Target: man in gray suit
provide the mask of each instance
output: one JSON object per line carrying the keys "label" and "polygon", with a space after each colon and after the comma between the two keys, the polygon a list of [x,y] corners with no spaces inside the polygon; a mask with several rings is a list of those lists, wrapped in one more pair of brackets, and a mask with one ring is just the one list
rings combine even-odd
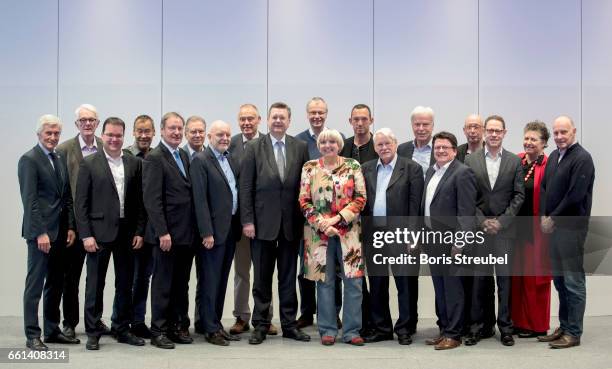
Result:
{"label": "man in gray suit", "polygon": [[269,315],[272,293],[272,279],[276,263],[278,269],[278,281],[281,324],[284,337],[302,341],[309,341],[310,337],[297,328],[296,318],[297,308],[297,300],[295,283],[297,268],[297,252],[303,229],[304,220],[299,210],[298,201],[302,166],[308,159],[307,147],[305,143],[286,134],[290,122],[291,114],[290,109],[286,104],[278,102],[271,105],[268,114],[269,134],[247,144],[245,153],[242,163],[240,181],[240,209],[244,235],[254,240],[251,251],[254,268],[254,281],[253,294],[255,305],[252,321],[255,329],[249,340],[249,344],[260,344],[265,340],[270,323]]}
{"label": "man in gray suit", "polygon": [[[249,306],[249,298],[251,291],[250,277],[251,263],[251,244],[252,240],[243,235],[237,242],[234,258],[234,307],[233,314],[236,319],[234,324],[230,329],[230,334],[240,334],[250,330],[249,322],[251,318],[251,310]],[[258,138],[264,135],[257,130],[261,121],[261,117],[256,106],[252,104],[244,104],[239,107],[238,122],[241,133],[234,135],[231,140],[229,151],[236,162],[240,166],[247,142]],[[277,335],[277,328],[271,323],[267,335]],[[271,321],[273,317],[273,309],[270,305],[269,314],[269,320]]]}
{"label": "man in gray suit", "polygon": [[[77,136],[60,144],[57,148],[58,152],[66,158],[71,189],[73,198],[75,197],[76,187],[80,164],[83,158],[95,153],[102,148],[103,143],[99,137],[94,135],[99,123],[97,108],[90,104],[82,104],[75,110],[76,118],[75,124],[79,131]],[[63,325],[63,333],[69,337],[75,337],[75,328],[79,322],[79,291],[80,279],[86,254],[80,237],[77,236],[75,247],[70,248],[68,253],[63,292],[63,312],[64,316]],[[110,330],[100,319],[97,329],[104,334],[110,334]],[[101,304],[98,308],[101,312],[103,308]]]}
{"label": "man in gray suit", "polygon": [[22,202],[24,207],[22,235],[27,241],[28,250],[27,271],[23,301],[25,334],[27,339],[26,346],[33,350],[43,351],[49,349],[40,339],[41,331],[38,321],[38,307],[41,295],[44,291],[43,309],[45,342],[76,344],[80,342],[77,338],[65,336],[59,329],[60,312],[59,307],[62,291],[66,251],[72,247],[75,239],[73,206],[66,165],[64,157],[58,155],[55,149],[59,141],[62,125],[59,119],[52,115],[43,115],[39,120],[37,128],[38,144],[21,157],[18,164],[18,173]]}
{"label": "man in gray suit", "polygon": [[185,127],[185,137],[187,142],[182,148],[188,155],[191,162],[194,156],[199,152],[203,151],[204,147],[204,143],[206,135],[206,124],[205,119],[199,116],[195,115],[190,117],[186,120]]}
{"label": "man in gray suit", "polygon": [[[511,251],[516,235],[515,217],[518,213],[524,200],[524,183],[522,165],[518,156],[502,148],[503,140],[506,133],[505,121],[501,116],[491,115],[485,121],[485,147],[468,156],[464,161],[476,174],[478,185],[478,196],[476,213],[480,227],[487,235],[485,248],[481,247],[472,251],[480,250],[486,254],[492,253],[498,256],[508,255],[508,260],[512,260]],[[501,337],[501,343],[506,346],[512,346],[514,342],[512,335],[513,328],[510,313],[511,275],[511,265],[495,264],[496,281],[498,290],[498,309],[497,322]],[[475,345],[479,340],[486,313],[484,309],[486,280],[490,276],[475,276],[473,282],[470,318],[471,324],[470,332],[465,341],[465,345]],[[493,275],[493,267],[486,269],[487,274]]]}

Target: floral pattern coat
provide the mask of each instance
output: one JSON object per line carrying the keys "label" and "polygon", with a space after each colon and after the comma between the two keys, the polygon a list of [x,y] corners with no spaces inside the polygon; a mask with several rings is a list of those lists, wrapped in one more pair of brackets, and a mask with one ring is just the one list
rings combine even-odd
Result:
{"label": "floral pattern coat", "polygon": [[342,252],[342,258],[346,277],[355,278],[364,276],[364,264],[360,239],[361,227],[359,215],[366,203],[366,192],[364,179],[359,162],[353,159],[339,157],[340,162],[339,166],[332,170],[326,169],[323,164],[323,158],[306,162],[302,168],[299,202],[306,221],[304,232],[304,274],[307,279],[315,281],[325,281],[328,238],[319,227],[320,221],[341,214],[342,220],[334,226],[338,229]]}

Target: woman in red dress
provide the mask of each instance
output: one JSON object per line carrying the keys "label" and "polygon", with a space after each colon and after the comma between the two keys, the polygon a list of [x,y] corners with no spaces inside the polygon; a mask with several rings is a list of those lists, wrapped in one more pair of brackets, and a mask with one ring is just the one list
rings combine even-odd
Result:
{"label": "woman in red dress", "polygon": [[539,226],[540,185],[543,178],[548,157],[543,153],[550,135],[545,123],[538,121],[528,123],[525,127],[523,144],[525,152],[519,154],[522,160],[525,185],[525,200],[519,214],[521,227],[514,262],[514,275],[512,281],[511,314],[516,333],[521,338],[535,337],[541,335],[545,335],[549,328],[550,316],[550,302],[551,280],[549,273],[549,267],[546,235],[541,232]]}

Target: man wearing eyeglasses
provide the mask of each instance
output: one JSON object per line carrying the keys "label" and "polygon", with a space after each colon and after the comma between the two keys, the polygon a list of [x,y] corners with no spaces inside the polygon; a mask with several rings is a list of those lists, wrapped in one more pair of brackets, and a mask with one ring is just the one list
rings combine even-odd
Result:
{"label": "man wearing eyeglasses", "polygon": [[[97,152],[103,145],[101,138],[94,135],[99,123],[98,113],[96,107],[90,104],[82,104],[75,111],[76,117],[75,124],[79,132],[77,136],[59,145],[56,150],[66,158],[70,185],[73,199],[75,197],[76,187],[80,164],[84,158]],[[79,289],[80,279],[86,254],[80,236],[77,235],[74,247],[70,248],[67,254],[63,293],[63,332],[65,336],[75,338],[75,328],[79,322]],[[110,334],[110,330],[101,319],[97,324],[97,330],[103,334]],[[101,302],[98,308],[102,310]]]}
{"label": "man wearing eyeglasses", "polygon": [[[486,233],[485,246],[474,250],[480,250],[485,255],[490,253],[499,256],[507,255],[507,260],[512,260],[511,251],[517,231],[514,221],[524,200],[524,182],[521,161],[518,156],[506,150],[502,146],[506,131],[505,121],[500,115],[491,115],[485,121],[485,147],[468,156],[465,160],[465,164],[472,168],[477,177],[478,193],[476,214],[479,227]],[[465,345],[474,345],[480,340],[486,314],[484,297],[493,293],[486,290],[492,287],[486,280],[494,275],[496,279],[498,298],[497,324],[500,332],[501,343],[505,346],[515,345],[512,335],[513,328],[510,315],[511,265],[498,264],[485,269],[487,275],[474,276],[472,291],[471,325],[470,332],[465,340]]]}
{"label": "man wearing eyeglasses", "polygon": [[456,159],[464,163],[466,157],[480,149],[484,146],[483,136],[484,134],[484,128],[481,116],[477,114],[469,114],[464,121],[463,131],[467,141],[466,143],[458,146]]}

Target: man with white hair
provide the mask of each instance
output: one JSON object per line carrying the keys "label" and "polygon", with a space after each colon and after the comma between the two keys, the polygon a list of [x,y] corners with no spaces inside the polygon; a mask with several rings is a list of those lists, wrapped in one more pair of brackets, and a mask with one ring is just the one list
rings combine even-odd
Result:
{"label": "man with white hair", "polygon": [[39,120],[37,129],[38,143],[21,157],[18,164],[18,176],[24,212],[23,218],[22,237],[26,239],[28,248],[27,271],[24,295],[24,327],[27,340],[25,345],[32,350],[44,351],[49,348],[40,340],[41,332],[38,321],[38,307],[41,295],[44,291],[43,310],[45,342],[72,344],[81,343],[78,339],[65,336],[59,329],[60,314],[59,307],[62,293],[64,262],[68,250],[72,248],[75,238],[75,228],[73,206],[68,179],[65,157],[58,155],[56,149],[61,133],[62,125],[58,117],[51,115],[43,115]]}
{"label": "man with white hair", "polygon": [[[75,198],[76,185],[80,165],[84,157],[96,153],[103,144],[101,138],[94,135],[100,121],[96,107],[90,104],[82,104],[75,111],[76,116],[75,125],[79,131],[77,136],[64,142],[57,147],[58,152],[64,156],[67,163],[72,197]],[[63,333],[69,337],[75,337],[75,328],[79,322],[79,291],[80,279],[86,254],[81,238],[77,236],[77,244],[68,252],[66,264],[63,294]],[[100,319],[97,329],[104,334],[110,334],[110,330]],[[102,310],[101,302],[97,309]]]}
{"label": "man with white hair", "polygon": [[412,110],[410,117],[413,132],[414,136],[414,140],[402,144],[397,148],[398,155],[414,160],[423,168],[423,177],[430,166],[435,162],[431,143],[434,125],[434,112],[431,107],[417,106]]}
{"label": "man with white hair", "polygon": [[[374,148],[380,159],[370,161],[363,164],[362,169],[366,184],[366,192],[368,196],[366,206],[362,214],[366,216],[385,217],[418,217],[424,183],[421,167],[414,161],[397,155],[397,138],[389,128],[382,128],[373,133]],[[372,328],[371,333],[363,338],[368,342],[377,342],[393,339],[393,332],[397,333],[399,345],[407,345],[412,343],[412,335],[416,332],[418,292],[418,268],[413,275],[402,275],[397,268],[392,268],[398,293],[399,317],[394,327],[392,323],[389,307],[389,276],[369,276]],[[415,229],[417,224],[411,224]]]}

